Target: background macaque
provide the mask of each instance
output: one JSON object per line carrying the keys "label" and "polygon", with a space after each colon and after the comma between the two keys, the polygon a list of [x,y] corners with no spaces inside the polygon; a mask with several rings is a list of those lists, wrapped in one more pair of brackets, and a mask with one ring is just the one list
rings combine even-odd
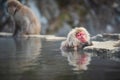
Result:
{"label": "background macaque", "polygon": [[61,43],[61,49],[65,49],[74,48],[72,49],[77,50],[79,48],[84,48],[86,46],[92,45],[92,42],[90,40],[90,36],[88,32],[85,28],[81,27],[80,28],[76,28],[69,32],[69,33],[66,40]]}
{"label": "background macaque", "polygon": [[34,34],[40,34],[40,27],[41,29],[40,23],[36,16],[35,15],[31,10],[29,10],[31,9],[26,6],[22,4],[17,0],[9,0],[7,1],[8,13],[14,18],[15,24],[15,32],[14,30],[13,36],[20,36]]}

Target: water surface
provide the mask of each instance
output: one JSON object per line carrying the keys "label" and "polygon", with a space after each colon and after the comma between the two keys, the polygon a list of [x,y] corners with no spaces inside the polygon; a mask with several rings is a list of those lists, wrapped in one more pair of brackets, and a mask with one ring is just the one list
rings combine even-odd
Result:
{"label": "water surface", "polygon": [[0,80],[120,80],[120,54],[116,53],[116,54],[109,54],[104,53],[102,54],[83,52],[85,51],[63,51],[59,50],[60,45],[61,41],[48,41],[44,39],[36,38],[22,39],[4,38],[0,38]]}

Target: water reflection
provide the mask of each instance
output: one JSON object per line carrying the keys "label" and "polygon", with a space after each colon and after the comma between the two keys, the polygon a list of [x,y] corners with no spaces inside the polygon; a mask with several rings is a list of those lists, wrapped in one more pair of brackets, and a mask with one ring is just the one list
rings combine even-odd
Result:
{"label": "water reflection", "polygon": [[17,66],[22,68],[20,69],[26,69],[25,65],[26,66],[35,65],[35,61],[38,56],[40,55],[41,49],[41,42],[39,38],[30,38],[26,39],[25,38],[21,39],[14,39],[15,44],[14,48],[15,46],[15,52],[14,56],[13,56],[15,60],[13,60],[14,66],[15,66],[19,65]]}
{"label": "water reflection", "polygon": [[[36,66],[36,57],[37,59],[40,55],[41,51],[41,40],[38,38],[34,38],[24,39],[26,38],[21,39],[17,39],[9,38],[10,39],[4,38],[0,38],[0,45],[3,45],[1,46],[0,47],[0,72],[3,76],[4,74],[4,76],[0,78],[3,80],[13,80],[13,78],[15,78],[14,80],[18,80],[18,79],[20,76],[21,75],[17,76],[17,74],[20,74],[27,70],[33,69],[34,67],[35,64]],[[4,77],[6,74],[9,77]],[[11,75],[16,74],[13,76]]]}
{"label": "water reflection", "polygon": [[91,59],[91,55],[88,53],[83,52],[85,51],[68,51],[62,50],[62,56],[67,57],[67,58],[69,65],[72,65],[74,67],[73,70],[87,70],[88,68],[89,63],[90,64]]}
{"label": "water reflection", "polygon": [[81,51],[62,51],[62,55],[61,56],[61,52],[59,49],[61,42],[62,41],[49,41],[37,38],[32,38],[24,39],[26,38],[21,39],[5,38],[0,38],[0,80],[120,80],[120,75],[119,77],[120,71],[120,61],[119,63],[120,58],[119,53],[113,54],[105,53],[101,54],[97,53],[89,53]]}

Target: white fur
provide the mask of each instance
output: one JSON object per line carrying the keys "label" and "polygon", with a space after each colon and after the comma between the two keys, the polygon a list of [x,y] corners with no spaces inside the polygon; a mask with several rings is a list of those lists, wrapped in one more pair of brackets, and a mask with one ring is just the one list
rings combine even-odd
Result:
{"label": "white fur", "polygon": [[68,48],[66,47],[71,47],[82,46],[82,42],[81,42],[77,39],[75,35],[76,35],[76,31],[79,30],[80,30],[84,31],[87,36],[88,43],[90,40],[90,36],[87,30],[83,27],[80,27],[78,28],[73,29],[68,33],[67,38],[67,39],[61,43],[61,49]]}

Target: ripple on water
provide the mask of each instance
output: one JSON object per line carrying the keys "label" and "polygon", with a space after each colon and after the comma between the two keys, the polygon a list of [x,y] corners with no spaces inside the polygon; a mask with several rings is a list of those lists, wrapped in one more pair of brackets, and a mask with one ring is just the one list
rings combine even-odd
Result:
{"label": "ripple on water", "polygon": [[90,53],[82,51],[60,51],[59,49],[61,41],[56,41],[58,40],[52,41],[47,41],[39,38],[35,38],[23,39],[19,40],[11,38],[0,38],[0,79],[3,80],[119,80],[120,78],[119,73],[120,75],[120,59],[119,54],[114,54],[110,55],[103,53],[104,54]]}

